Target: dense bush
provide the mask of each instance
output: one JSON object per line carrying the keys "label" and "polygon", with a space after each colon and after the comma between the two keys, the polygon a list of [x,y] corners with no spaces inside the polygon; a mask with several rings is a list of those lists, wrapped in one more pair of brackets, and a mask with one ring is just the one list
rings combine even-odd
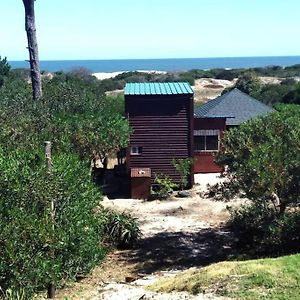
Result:
{"label": "dense bush", "polygon": [[223,140],[223,145],[215,160],[222,165],[226,165],[226,175],[230,183],[227,187],[232,189],[232,192],[256,202],[265,202],[274,205],[280,213],[284,212],[287,206],[294,205],[299,205],[300,173],[300,154],[299,150],[300,144],[300,107],[296,105],[284,105],[276,107],[281,111],[276,111],[263,117],[254,119],[239,126],[239,128],[227,131]]}
{"label": "dense bush", "polygon": [[273,105],[277,103],[283,102],[283,100],[286,96],[294,87],[294,85],[284,84],[269,84],[267,85],[263,85],[260,90],[255,95],[257,99],[268,105]]}
{"label": "dense bush", "polygon": [[184,73],[180,73],[179,76],[179,78],[174,77],[173,79],[167,81],[172,81],[187,82],[191,85],[195,85],[195,77],[194,79],[191,75]]}
{"label": "dense bush", "polygon": [[261,85],[259,89],[258,89],[251,95],[259,100],[269,105],[274,105],[278,103],[299,104],[300,102],[300,85],[293,79],[290,78],[285,80],[280,84],[271,84]]}
{"label": "dense bush", "polygon": [[300,201],[299,195],[300,185],[300,107],[296,105],[280,105],[275,112],[263,117],[255,119],[243,124],[238,128],[227,131],[224,138],[222,147],[216,158],[217,163],[227,167],[225,175],[227,181],[219,186],[218,191],[225,197],[237,195],[252,201],[250,206],[239,211],[235,211],[233,217],[233,223],[243,230],[242,240],[246,242],[249,237],[255,242],[262,238],[261,244],[275,245],[273,249],[287,241],[289,236],[284,234],[288,232],[292,235],[290,239],[300,239],[297,234],[299,227],[299,215],[290,213],[293,208],[299,209]]}
{"label": "dense bush", "polygon": [[[61,74],[44,81],[44,96],[39,101],[33,102],[29,83],[13,76],[8,78],[0,90],[0,169],[1,176],[0,187],[0,287],[4,292],[25,293],[27,300],[35,292],[46,288],[49,283],[55,283],[58,287],[66,281],[89,271],[106,253],[102,243],[106,214],[98,207],[102,195],[92,182],[89,168],[92,152],[98,152],[103,157],[126,145],[130,131],[127,121],[123,117],[122,99],[106,98],[98,82],[80,78],[77,74]],[[51,174],[45,168],[44,143],[47,139],[53,143],[53,166]],[[127,215],[125,241],[133,240],[129,236],[134,236],[136,231],[134,221]],[[52,201],[54,205],[54,214],[51,208]]]}
{"label": "dense bush", "polygon": [[239,76],[237,81],[235,85],[236,88],[251,96],[256,97],[257,94],[259,93],[262,86],[261,82],[257,75],[255,73],[247,71],[248,72],[245,72]]}
{"label": "dense bush", "polygon": [[265,253],[278,253],[298,252],[300,248],[300,212],[287,212],[282,215],[277,216],[271,207],[266,207],[261,204],[249,204],[230,210],[231,215],[229,225],[239,238],[239,247],[252,254]]}
{"label": "dense bush", "polygon": [[145,82],[159,82],[188,81],[194,83],[193,78],[189,77],[186,73],[159,73],[149,73],[133,71],[131,72],[125,72],[120,74],[113,78],[101,80],[99,84],[103,87],[103,90],[108,91],[123,89],[126,83]]}
{"label": "dense bush", "polygon": [[87,82],[76,78],[64,78],[59,76],[44,82],[44,97],[38,103],[31,100],[30,86],[24,80],[13,80],[6,82],[0,91],[0,124],[1,128],[0,139],[4,145],[13,147],[14,143],[40,146],[46,140],[52,141],[55,150],[66,151],[76,151],[82,159],[90,159],[93,152],[98,152],[103,159],[113,152],[126,146],[130,132],[128,123],[123,116],[124,106],[123,99],[107,98],[103,95],[101,86],[96,83]]}
{"label": "dense bush", "polygon": [[8,76],[10,69],[10,65],[8,63],[6,58],[4,58],[2,59],[0,55],[0,89],[3,86],[5,78],[6,77]]}
{"label": "dense bush", "polygon": [[[14,290],[24,290],[28,298],[35,291],[43,289],[51,282],[61,285],[64,280],[72,279],[79,274],[88,272],[104,255],[104,248],[100,247],[99,224],[100,215],[93,211],[101,199],[101,194],[91,182],[88,169],[80,162],[76,156],[64,154],[53,157],[53,174],[48,174],[45,169],[42,154],[37,152],[27,154],[22,151],[8,154],[1,149],[0,156],[0,170],[2,177],[0,184],[0,229],[1,233],[0,240],[0,285],[3,290],[10,288]],[[55,216],[52,220],[51,201],[55,203]]]}
{"label": "dense bush", "polygon": [[218,79],[220,79],[232,81],[233,80],[239,76],[239,71],[237,71],[233,69],[234,70],[230,70],[222,69],[224,70],[220,70],[217,74],[216,72],[215,78]]}
{"label": "dense bush", "polygon": [[283,103],[296,104],[300,104],[300,85],[299,83],[295,85],[290,89],[290,91],[283,96],[282,101]]}

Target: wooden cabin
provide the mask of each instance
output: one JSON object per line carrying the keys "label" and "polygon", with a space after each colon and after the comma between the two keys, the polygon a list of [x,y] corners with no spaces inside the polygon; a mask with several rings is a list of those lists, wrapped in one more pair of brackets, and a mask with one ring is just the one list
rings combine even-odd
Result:
{"label": "wooden cabin", "polygon": [[[130,174],[138,174],[139,177],[149,173],[152,185],[156,175],[168,175],[175,183],[180,183],[180,176],[172,164],[172,159],[185,158],[192,158],[194,153],[193,144],[193,122],[194,118],[193,103],[193,91],[188,83],[127,83],[124,90],[125,100],[125,110],[130,126],[133,131],[130,137],[130,143],[128,148],[126,157],[128,172]],[[191,186],[193,183],[193,168],[191,168],[191,172],[189,180]]]}
{"label": "wooden cabin", "polygon": [[271,108],[250,96],[237,89],[233,89],[233,90],[215,99],[211,100],[199,107],[195,109],[194,120],[194,155],[195,159],[194,170],[195,173],[208,173],[221,172],[224,170],[219,166],[214,163],[214,155],[220,150],[222,138],[226,129],[238,126],[242,123],[259,116],[272,112]]}

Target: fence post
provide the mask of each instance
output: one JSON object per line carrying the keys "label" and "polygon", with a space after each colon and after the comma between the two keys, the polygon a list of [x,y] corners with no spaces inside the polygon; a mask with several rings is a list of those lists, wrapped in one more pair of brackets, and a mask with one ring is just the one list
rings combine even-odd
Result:
{"label": "fence post", "polygon": [[[49,141],[45,141],[45,156],[47,165],[48,173],[49,174],[51,174],[52,170],[52,166],[51,149],[51,142]],[[47,288],[47,297],[50,298],[54,298],[55,296],[55,287],[54,283],[49,283],[49,284]],[[51,199],[51,213],[52,227],[54,233],[55,219],[55,206],[54,201],[55,200]],[[54,250],[52,249],[50,254],[51,258],[55,259],[54,258]]]}

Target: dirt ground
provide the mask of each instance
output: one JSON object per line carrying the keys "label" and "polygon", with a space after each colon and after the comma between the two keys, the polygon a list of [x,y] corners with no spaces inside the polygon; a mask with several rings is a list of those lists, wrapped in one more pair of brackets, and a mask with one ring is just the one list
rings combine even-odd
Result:
{"label": "dirt ground", "polygon": [[193,267],[200,267],[217,261],[224,260],[231,250],[232,235],[223,226],[228,218],[226,207],[229,203],[216,202],[211,199],[205,199],[200,196],[205,189],[207,183],[212,184],[221,180],[216,174],[206,174],[204,175],[196,175],[195,181],[199,183],[193,187],[191,198],[178,198],[174,197],[165,201],[147,201],[128,199],[119,199],[111,200],[107,198],[102,202],[103,206],[112,208],[116,210],[129,212],[138,219],[143,235],[139,243],[135,248],[130,250],[116,251],[107,256],[104,262],[87,277],[69,287],[60,291],[56,299],[88,299],[92,300],[119,299],[181,299],[221,299],[213,295],[200,295],[194,296],[183,293],[164,294],[149,292],[143,287],[164,276],[172,276],[181,271]]}

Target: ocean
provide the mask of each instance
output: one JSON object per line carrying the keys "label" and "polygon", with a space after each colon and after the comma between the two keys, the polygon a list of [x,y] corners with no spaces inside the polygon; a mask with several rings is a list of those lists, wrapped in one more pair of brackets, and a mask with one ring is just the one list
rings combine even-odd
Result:
{"label": "ocean", "polygon": [[[76,68],[83,67],[89,70],[93,73],[100,72],[112,72],[123,71],[146,70],[171,71],[185,71],[193,69],[198,69],[227,68],[243,68],[258,67],[273,66],[275,65],[284,67],[296,64],[300,64],[300,56],[276,56],[271,57],[245,57],[211,58],[188,58],[166,59],[144,59],[100,60],[73,60],[41,61],[41,70],[52,72],[59,71],[69,71]],[[12,68],[28,68],[28,62],[24,61],[10,61]]]}

